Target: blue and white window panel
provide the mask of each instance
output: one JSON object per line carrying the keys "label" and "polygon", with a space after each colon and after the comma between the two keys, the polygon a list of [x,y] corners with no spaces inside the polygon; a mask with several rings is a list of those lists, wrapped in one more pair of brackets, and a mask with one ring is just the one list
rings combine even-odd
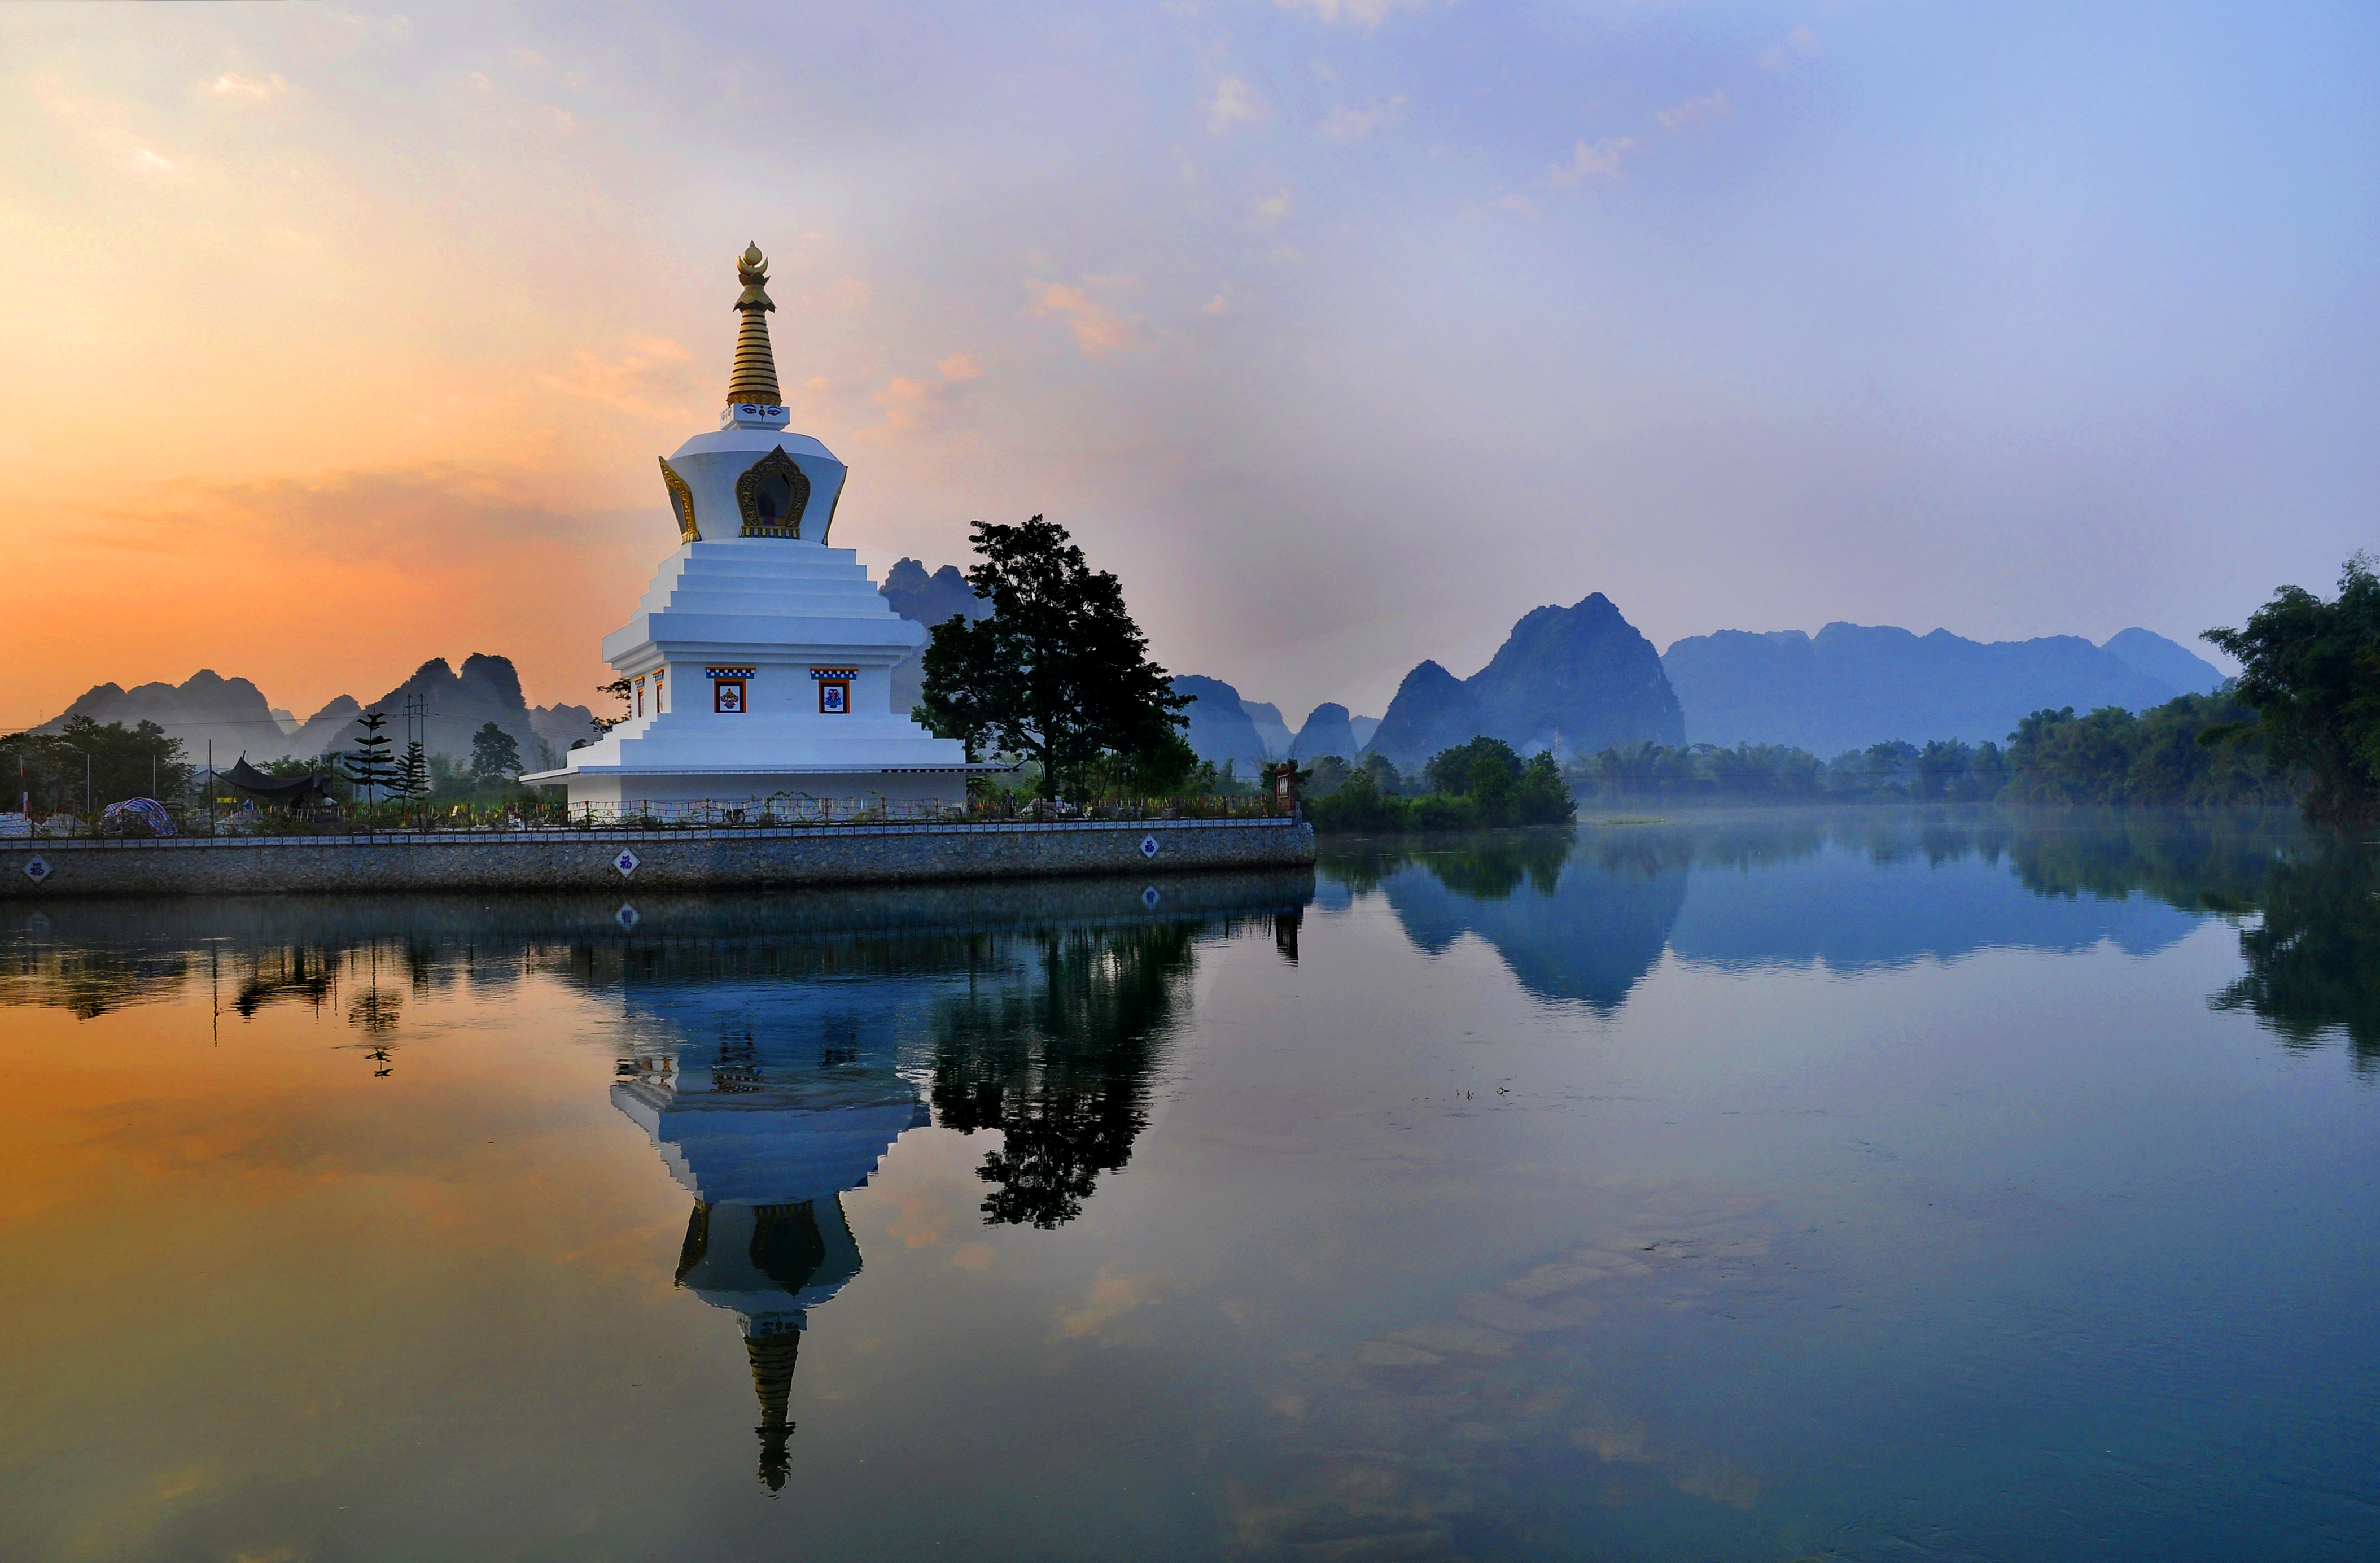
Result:
{"label": "blue and white window panel", "polygon": [[712,683],[714,695],[713,711],[718,714],[741,714],[748,709],[748,680],[755,676],[756,669],[748,666],[706,666],[705,675]]}
{"label": "blue and white window panel", "polygon": [[813,667],[808,671],[818,689],[818,709],[820,714],[845,714],[851,710],[851,686],[857,670],[854,668]]}

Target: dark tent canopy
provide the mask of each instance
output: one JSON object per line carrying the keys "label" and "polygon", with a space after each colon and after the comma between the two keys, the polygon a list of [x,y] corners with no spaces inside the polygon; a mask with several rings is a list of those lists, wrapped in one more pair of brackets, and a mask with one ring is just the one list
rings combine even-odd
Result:
{"label": "dark tent canopy", "polygon": [[275,777],[255,770],[242,755],[231,769],[218,773],[220,780],[252,796],[274,801],[298,801],[310,797],[331,797],[328,775],[319,773],[294,777]]}

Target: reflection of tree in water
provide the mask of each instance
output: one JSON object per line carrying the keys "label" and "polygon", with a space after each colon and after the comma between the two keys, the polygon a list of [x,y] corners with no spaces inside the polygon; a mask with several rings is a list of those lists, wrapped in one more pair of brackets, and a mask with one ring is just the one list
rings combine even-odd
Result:
{"label": "reflection of tree in water", "polygon": [[47,1005],[64,1008],[79,1020],[91,1020],[128,1004],[168,998],[179,993],[193,970],[192,952],[186,947],[156,948],[125,947],[63,937],[47,913],[37,910],[0,934],[0,1005]]}
{"label": "reflection of tree in water", "polygon": [[2061,817],[2056,826],[2005,835],[2002,839],[2022,883],[2037,895],[2070,898],[2083,895],[2112,900],[2141,893],[2189,912],[2228,912],[2252,907],[2277,851],[2301,838],[2295,820],[2279,811],[2233,813],[2093,812],[2077,827]]}
{"label": "reflection of tree in water", "polygon": [[1416,862],[1424,865],[1452,891],[1477,898],[1503,898],[1525,884],[1542,894],[1549,894],[1575,843],[1573,829],[1566,826],[1515,829],[1416,837],[1390,845],[1370,837],[1327,855],[1327,870],[1358,896],[1371,893],[1394,873]]}
{"label": "reflection of tree in water", "polygon": [[2217,1009],[2248,1011],[2295,1048],[2312,1047],[2335,1032],[2345,1032],[2353,1067],[2362,1073],[2380,1066],[2380,855],[2368,846],[2342,838],[2323,842],[2308,852],[2269,865],[2256,898],[2263,913],[2261,926],[2242,929],[2240,936],[2247,974],[2212,999]]}
{"label": "reflection of tree in water", "polygon": [[333,990],[335,978],[335,958],[326,951],[298,945],[254,954],[242,977],[231,1007],[244,1020],[253,1018],[260,1008],[288,999],[310,1004],[317,1009]]}
{"label": "reflection of tree in water", "polygon": [[938,1122],[964,1132],[997,1130],[1005,1144],[987,1156],[978,1175],[994,1187],[980,1207],[988,1222],[1054,1227],[1076,1217],[1100,1174],[1123,1167],[1147,1118],[1152,1075],[1166,1031],[1184,1007],[1182,990],[1193,965],[1194,925],[1180,924],[1114,929],[1072,929],[1043,934],[1030,981],[983,984],[937,1005],[933,1023],[932,1101]]}
{"label": "reflection of tree in water", "polygon": [[1572,847],[1572,832],[1568,828],[1513,831],[1482,836],[1464,843],[1460,849],[1428,853],[1419,861],[1454,893],[1485,900],[1509,898],[1524,885],[1537,895],[1551,896]]}

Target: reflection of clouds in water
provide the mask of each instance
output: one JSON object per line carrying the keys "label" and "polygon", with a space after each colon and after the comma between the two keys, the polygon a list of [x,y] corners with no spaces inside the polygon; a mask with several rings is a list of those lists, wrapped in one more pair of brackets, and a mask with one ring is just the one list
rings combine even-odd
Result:
{"label": "reflection of clouds in water", "polygon": [[1592,1508],[1641,1507],[1682,1496],[1732,1508],[1755,1508],[1765,1485],[1758,1471],[1730,1452],[1666,1432],[1631,1406],[1609,1364],[1624,1327],[1677,1312],[1709,1313],[1767,1263],[1776,1223],[1765,1203],[1681,1187],[1639,1191],[1581,1245],[1463,1296],[1447,1314],[1390,1328],[1339,1357],[1306,1362],[1270,1402],[1285,1424],[1267,1479],[1235,1490],[1232,1511],[1239,1553],[1252,1558],[1330,1556],[1432,1558],[1472,1555],[1520,1538],[1552,1482],[1571,1501]]}
{"label": "reflection of clouds in water", "polygon": [[1117,1275],[1111,1266],[1103,1265],[1099,1268],[1084,1308],[1063,1313],[1058,1317],[1062,1334],[1068,1338],[1095,1334],[1107,1325],[1150,1301],[1154,1291],[1148,1278]]}

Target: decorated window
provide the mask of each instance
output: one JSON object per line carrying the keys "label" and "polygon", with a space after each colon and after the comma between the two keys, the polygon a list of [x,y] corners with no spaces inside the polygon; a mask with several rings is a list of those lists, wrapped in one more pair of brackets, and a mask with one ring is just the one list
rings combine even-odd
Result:
{"label": "decorated window", "polygon": [[817,686],[819,712],[823,714],[847,714],[851,708],[851,688],[856,670],[850,668],[825,668],[812,667],[810,674]]}
{"label": "decorated window", "polygon": [[747,710],[747,680],[754,675],[754,669],[747,667],[710,667],[705,672],[713,683],[713,711],[720,714],[742,714]]}
{"label": "decorated window", "polygon": [[638,717],[646,715],[646,678],[641,676],[634,679],[634,715]]}
{"label": "decorated window", "polygon": [[653,704],[652,709],[657,715],[666,710],[663,700],[665,670],[654,672],[651,676]]}

